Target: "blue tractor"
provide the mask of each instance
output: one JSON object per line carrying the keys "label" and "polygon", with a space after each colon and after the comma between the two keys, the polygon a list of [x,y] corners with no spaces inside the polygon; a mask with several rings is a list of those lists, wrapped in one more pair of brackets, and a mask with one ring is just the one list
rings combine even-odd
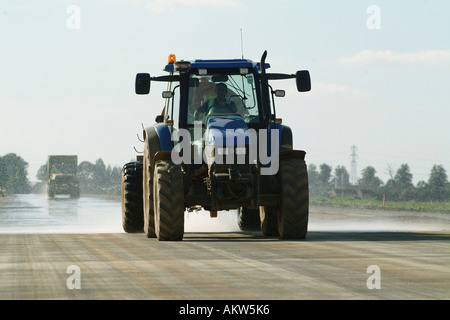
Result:
{"label": "blue tractor", "polygon": [[211,217],[217,217],[217,211],[237,209],[239,227],[244,231],[261,230],[264,235],[290,239],[304,239],[307,234],[309,207],[309,192],[307,170],[304,151],[293,150],[292,131],[276,117],[275,98],[284,96],[284,90],[273,90],[269,81],[295,78],[298,92],[310,91],[311,85],[309,72],[304,70],[291,74],[271,73],[265,72],[270,66],[266,61],[266,50],[259,63],[247,59],[176,61],[175,55],[170,55],[168,63],[164,69],[169,74],[155,77],[147,73],[137,73],[135,86],[136,94],[149,94],[151,82],[167,82],[167,89],[161,93],[166,102],[163,112],[155,118],[155,124],[144,129],[144,154],[135,161],[124,165],[122,173],[122,224],[126,232],[144,232],[149,237],[156,237],[161,241],[182,240],[184,234],[185,210],[209,210]]}

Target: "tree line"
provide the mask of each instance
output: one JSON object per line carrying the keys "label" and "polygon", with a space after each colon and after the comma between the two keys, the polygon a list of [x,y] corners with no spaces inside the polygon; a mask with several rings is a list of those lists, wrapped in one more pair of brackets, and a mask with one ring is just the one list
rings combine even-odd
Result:
{"label": "tree line", "polygon": [[379,200],[385,199],[391,201],[450,201],[450,185],[445,168],[441,165],[434,165],[431,170],[428,181],[419,181],[416,186],[413,183],[413,177],[409,165],[405,163],[400,166],[396,172],[390,168],[390,178],[385,184],[380,178],[376,176],[376,171],[374,167],[368,166],[361,171],[361,177],[355,185],[350,184],[349,179],[349,174],[344,166],[337,166],[332,174],[332,167],[327,164],[321,164],[319,168],[313,164],[308,165],[308,173],[311,196],[327,196],[343,194],[358,194],[359,196],[375,198]]}
{"label": "tree line", "polygon": [[[334,194],[358,194],[359,196],[375,198],[381,200],[385,197],[389,201],[450,201],[450,185],[445,168],[441,165],[433,165],[427,181],[420,181],[414,186],[413,177],[408,164],[402,164],[396,172],[390,170],[390,179],[385,183],[376,175],[376,171],[371,165],[361,170],[361,177],[355,185],[350,184],[349,174],[344,166],[338,166],[333,170],[329,164],[322,164],[318,167],[312,163],[308,167],[308,172],[310,191],[310,196],[330,196]],[[120,195],[121,189],[121,167],[106,165],[100,157],[95,163],[84,161],[78,165],[78,176],[80,183],[80,193],[85,194],[103,194]],[[10,153],[0,157],[0,191],[12,194],[19,193],[28,193],[33,190],[27,177],[28,163],[15,153]],[[43,186],[48,180],[46,164],[40,167],[36,176]]]}
{"label": "tree line", "polygon": [[[28,163],[21,157],[13,153],[9,153],[4,156],[0,156],[0,193],[17,194],[21,194],[33,192],[45,192],[45,186],[48,179],[47,168],[47,164],[43,164],[38,171],[36,177],[41,182],[33,187],[27,177],[28,173]],[[121,191],[121,167],[106,165],[100,157],[95,163],[84,161],[79,164],[77,173],[80,184],[80,192],[83,194],[101,194],[120,195]]]}
{"label": "tree line", "polygon": [[81,162],[78,167],[78,176],[80,183],[80,192],[86,194],[98,194],[121,195],[121,180],[122,168],[117,166],[111,167],[111,165],[106,166],[101,158],[93,164],[87,161]]}

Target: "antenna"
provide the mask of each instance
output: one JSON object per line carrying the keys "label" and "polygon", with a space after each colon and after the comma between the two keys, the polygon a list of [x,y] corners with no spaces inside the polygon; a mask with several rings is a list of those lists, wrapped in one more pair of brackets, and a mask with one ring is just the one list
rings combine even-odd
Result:
{"label": "antenna", "polygon": [[240,32],[241,46],[241,51],[242,59],[244,59],[243,43],[243,41],[242,28],[240,28]]}

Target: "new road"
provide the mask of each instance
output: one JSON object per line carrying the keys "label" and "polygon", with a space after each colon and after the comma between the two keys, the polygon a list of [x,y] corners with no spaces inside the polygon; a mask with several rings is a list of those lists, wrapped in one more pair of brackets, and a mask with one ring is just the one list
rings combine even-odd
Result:
{"label": "new road", "polygon": [[[245,233],[238,230],[235,212],[219,212],[219,218],[211,219],[207,212],[186,213],[186,233],[182,242],[160,242],[156,239],[148,239],[142,234],[125,234],[121,227],[121,205],[119,200],[98,198],[69,199],[65,198],[48,199],[42,195],[16,195],[0,199],[0,299],[136,299],[201,300],[230,299],[234,300],[361,299],[450,299],[450,216],[439,213],[426,213],[394,212],[316,207],[311,208],[308,238],[303,241],[287,241],[265,236],[260,233]],[[254,311],[270,309],[264,304],[252,306]],[[183,312],[190,312],[188,304]]]}

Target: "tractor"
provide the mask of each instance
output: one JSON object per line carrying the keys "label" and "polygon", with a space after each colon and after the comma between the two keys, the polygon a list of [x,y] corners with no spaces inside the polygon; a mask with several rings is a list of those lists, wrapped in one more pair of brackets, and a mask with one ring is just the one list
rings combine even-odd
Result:
{"label": "tractor", "polygon": [[154,77],[147,73],[137,73],[134,92],[139,95],[149,94],[152,82],[165,82],[168,88],[161,93],[165,103],[162,113],[156,116],[155,124],[143,129],[144,151],[137,159],[124,165],[122,172],[122,226],[127,233],[144,232],[147,237],[167,241],[182,240],[184,235],[185,211],[208,210],[211,217],[217,217],[217,211],[237,212],[239,228],[244,231],[261,230],[265,236],[273,236],[285,239],[304,239],[307,234],[309,209],[309,190],[305,151],[293,149],[293,135],[291,129],[276,117],[275,98],[285,96],[285,90],[274,90],[269,82],[278,80],[295,79],[298,92],[306,92],[312,88],[308,70],[298,71],[294,74],[270,73],[266,71],[271,66],[265,62],[268,51],[264,51],[260,62],[244,59],[179,61],[171,54],[164,69],[168,74]]}

